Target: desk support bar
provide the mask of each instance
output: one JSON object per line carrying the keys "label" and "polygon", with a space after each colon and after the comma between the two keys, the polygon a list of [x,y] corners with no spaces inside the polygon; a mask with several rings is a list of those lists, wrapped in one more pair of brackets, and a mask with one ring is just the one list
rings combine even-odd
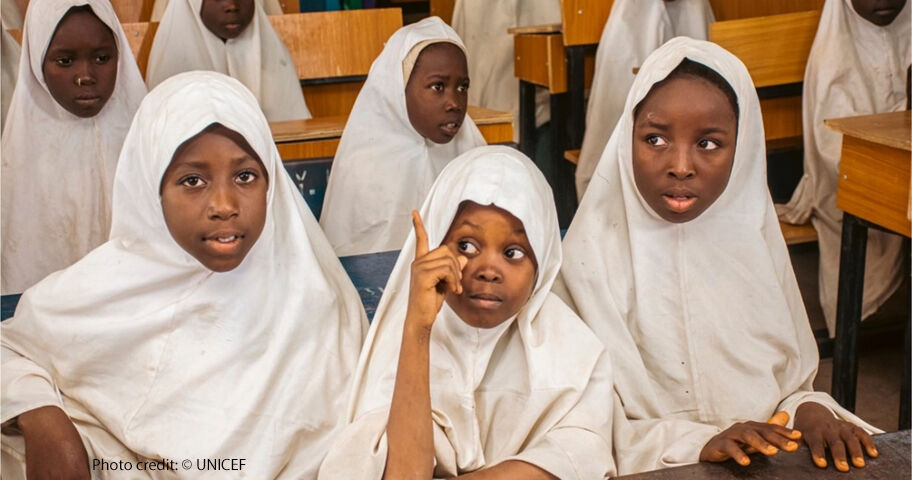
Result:
{"label": "desk support bar", "polygon": [[844,213],[843,217],[838,290],[837,295],[836,334],[834,345],[833,362],[832,390],[834,399],[848,410],[854,412],[855,408],[858,363],[857,354],[857,336],[862,312],[866,246],[868,229],[866,224],[852,214]]}
{"label": "desk support bar", "polygon": [[530,82],[523,80],[519,80],[519,131],[520,150],[530,158],[534,158],[535,150],[537,141],[536,134],[536,121],[535,116],[536,104],[535,100],[536,94],[536,86]]}
{"label": "desk support bar", "polygon": [[585,127],[585,54],[588,46],[567,46],[566,51],[568,78],[568,88],[570,96],[570,116],[567,149],[581,149]]}

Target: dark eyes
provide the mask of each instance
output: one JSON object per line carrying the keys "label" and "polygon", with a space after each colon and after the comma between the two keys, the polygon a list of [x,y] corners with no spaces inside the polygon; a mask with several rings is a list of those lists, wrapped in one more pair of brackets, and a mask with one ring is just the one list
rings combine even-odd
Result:
{"label": "dark eyes", "polygon": [[[708,139],[700,139],[697,144],[701,149],[708,150],[713,150],[717,149],[721,147],[720,143],[714,140]],[[667,145],[667,141],[662,137],[658,135],[649,135],[644,139],[648,144],[657,147],[659,147]]]}
{"label": "dark eyes", "polygon": [[[437,92],[443,92],[445,89],[445,84],[442,82],[438,82],[431,84],[429,88]],[[457,92],[464,93],[468,91],[469,87],[469,83],[464,83],[457,86]]]}
{"label": "dark eyes", "polygon": [[647,143],[653,146],[663,146],[667,144],[666,140],[660,136],[656,135],[650,135],[645,138]]}
{"label": "dark eyes", "polygon": [[103,54],[104,55],[99,55],[95,57],[95,62],[99,64],[104,64],[110,61],[112,57],[111,55]]}
{"label": "dark eyes", "polygon": [[205,182],[198,176],[188,176],[180,179],[180,184],[189,187],[196,187],[201,185]]}
{"label": "dark eyes", "polygon": [[720,147],[719,143],[713,140],[707,139],[703,139],[698,142],[699,147],[706,150],[714,150]]}
{"label": "dark eyes", "polygon": [[252,171],[245,171],[238,174],[237,178],[239,183],[246,184],[251,183],[258,178],[257,174]]}
{"label": "dark eyes", "polygon": [[[74,62],[74,57],[68,56],[63,56],[54,59],[53,61],[58,65],[63,67],[67,67],[71,66]],[[98,54],[93,59],[94,63],[99,64],[105,64],[112,60],[113,55],[107,54]]]}
{"label": "dark eyes", "polygon": [[[468,240],[462,240],[456,243],[460,252],[470,255],[473,255],[479,253],[479,249],[475,244]],[[518,260],[524,258],[526,255],[522,249],[517,247],[509,247],[504,252],[504,256],[509,259],[514,260]]]}
{"label": "dark eyes", "polygon": [[478,253],[478,248],[472,243],[468,241],[458,241],[458,249],[462,252],[472,254]]}
{"label": "dark eyes", "polygon": [[517,260],[525,257],[525,253],[521,249],[517,248],[508,248],[504,253],[505,256],[510,259]]}
{"label": "dark eyes", "polygon": [[[235,179],[237,184],[251,184],[258,178],[258,174],[253,171],[242,171],[236,175]],[[206,183],[199,175],[189,175],[180,179],[179,184],[193,188],[202,186]]]}
{"label": "dark eyes", "polygon": [[73,61],[73,57],[59,57],[53,60],[58,65],[66,67],[71,65]]}

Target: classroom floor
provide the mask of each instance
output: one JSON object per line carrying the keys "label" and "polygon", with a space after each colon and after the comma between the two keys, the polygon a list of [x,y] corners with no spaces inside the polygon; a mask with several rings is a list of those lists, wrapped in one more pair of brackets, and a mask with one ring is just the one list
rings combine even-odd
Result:
{"label": "classroom floor", "polygon": [[[903,353],[902,335],[909,309],[910,287],[908,279],[899,290],[878,312],[863,323],[859,340],[859,372],[857,388],[856,413],[871,424],[888,432],[897,430],[902,357]],[[808,312],[812,327],[816,331],[826,328],[819,302],[817,291],[818,252],[815,243],[790,247],[791,259]],[[832,362],[830,350],[824,346],[817,377],[814,384],[816,390],[831,392]]]}

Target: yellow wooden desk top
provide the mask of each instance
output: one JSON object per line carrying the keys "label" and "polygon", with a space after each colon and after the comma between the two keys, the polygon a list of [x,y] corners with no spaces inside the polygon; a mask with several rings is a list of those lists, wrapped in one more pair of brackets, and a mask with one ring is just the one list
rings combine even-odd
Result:
{"label": "yellow wooden desk top", "polygon": [[912,204],[910,200],[910,153],[912,146],[910,139],[910,111],[905,111],[828,120],[824,123],[829,127],[843,133],[843,140],[837,190],[837,208],[905,236],[912,236]]}
{"label": "yellow wooden desk top", "polygon": [[513,35],[532,34],[557,33],[561,32],[562,28],[561,24],[549,24],[545,25],[540,25],[517,27],[508,28],[508,33]]}
{"label": "yellow wooden desk top", "polygon": [[[302,120],[295,120],[270,123],[270,128],[275,142],[280,143],[329,139],[341,137],[344,128],[347,121],[348,115],[338,115]],[[467,113],[479,127],[487,125],[502,124],[511,124],[513,120],[513,113],[493,110],[475,106],[469,106]]]}
{"label": "yellow wooden desk top", "polygon": [[827,127],[838,132],[875,143],[889,146],[912,152],[912,141],[909,136],[912,131],[912,112],[908,111],[886,113],[824,120]]}

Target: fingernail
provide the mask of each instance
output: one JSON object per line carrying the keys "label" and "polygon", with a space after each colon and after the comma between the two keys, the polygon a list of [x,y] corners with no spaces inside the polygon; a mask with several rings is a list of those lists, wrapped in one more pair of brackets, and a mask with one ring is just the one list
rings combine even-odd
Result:
{"label": "fingernail", "polygon": [[862,457],[855,457],[853,460],[854,465],[857,467],[861,468],[865,466],[865,463]]}
{"label": "fingernail", "polygon": [[880,455],[879,454],[876,448],[873,448],[871,453],[872,453],[873,457],[874,456]]}
{"label": "fingernail", "polygon": [[744,458],[738,463],[745,466],[750,464],[750,460],[748,458]]}
{"label": "fingernail", "polygon": [[778,449],[776,447],[772,446],[771,446],[766,450],[768,454],[774,454],[778,453]]}
{"label": "fingernail", "polygon": [[847,471],[849,470],[849,466],[847,462],[845,461],[840,461],[836,462],[836,464],[837,468],[841,471]]}
{"label": "fingernail", "polygon": [[819,458],[815,458],[814,461],[816,465],[822,468],[825,468],[827,465],[827,463],[825,459]]}
{"label": "fingernail", "polygon": [[798,444],[796,442],[790,441],[788,443],[787,441],[786,448],[789,450],[793,450],[798,448]]}

